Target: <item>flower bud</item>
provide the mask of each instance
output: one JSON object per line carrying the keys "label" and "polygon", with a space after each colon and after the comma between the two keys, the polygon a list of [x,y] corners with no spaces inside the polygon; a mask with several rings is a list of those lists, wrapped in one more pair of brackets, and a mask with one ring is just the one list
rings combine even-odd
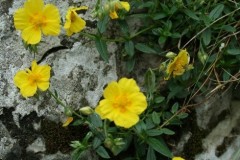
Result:
{"label": "flower bud", "polygon": [[85,115],[89,115],[93,113],[94,111],[91,107],[87,106],[85,107],[83,107],[79,109],[80,113],[84,114]]}
{"label": "flower bud", "polygon": [[108,138],[105,139],[104,144],[105,147],[111,149],[114,144],[113,143],[112,139],[108,137]]}
{"label": "flower bud", "polygon": [[125,141],[124,143],[123,138],[115,138],[114,140],[114,144],[117,146],[121,146],[125,144]]}
{"label": "flower bud", "polygon": [[166,55],[167,58],[172,59],[176,57],[178,55],[173,52],[168,52]]}

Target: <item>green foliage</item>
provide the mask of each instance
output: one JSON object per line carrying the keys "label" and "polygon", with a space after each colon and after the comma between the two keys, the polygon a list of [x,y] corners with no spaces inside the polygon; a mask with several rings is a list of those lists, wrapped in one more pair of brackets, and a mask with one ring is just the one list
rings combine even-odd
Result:
{"label": "green foliage", "polygon": [[[82,34],[93,40],[99,53],[101,58],[107,63],[110,57],[107,48],[108,42],[114,42],[121,46],[122,51],[120,56],[125,63],[127,72],[134,72],[134,66],[137,64],[136,57],[141,54],[145,54],[157,56],[162,60],[156,68],[149,68],[145,73],[143,89],[147,98],[148,105],[146,111],[140,115],[140,120],[136,125],[128,129],[124,129],[116,126],[108,120],[103,120],[95,113],[88,115],[84,115],[74,111],[68,106],[61,102],[56,91],[51,96],[55,98],[56,102],[65,107],[65,113],[69,116],[76,115],[77,119],[71,125],[88,125],[89,131],[84,139],[70,143],[74,150],[72,156],[74,160],[80,159],[82,153],[90,149],[95,151],[98,155],[104,159],[113,159],[118,156],[125,160],[134,158],[139,159],[156,160],[159,155],[164,157],[173,158],[170,146],[165,143],[165,137],[177,134],[173,126],[182,124],[182,119],[187,118],[189,108],[195,106],[193,99],[201,93],[205,95],[220,86],[225,86],[234,81],[239,81],[240,55],[239,21],[240,13],[240,3],[235,1],[228,1],[216,0],[212,1],[200,0],[130,0],[130,11],[118,8],[118,18],[111,19],[109,13],[116,8],[113,4],[118,0],[107,0],[105,1],[97,0],[94,12],[98,19],[96,30],[93,34],[82,32]],[[189,61],[187,65],[182,65],[180,62],[188,60],[180,59],[177,54],[171,57],[166,56],[165,53],[170,52],[178,52],[182,50],[187,49]],[[37,52],[37,46],[24,44],[25,48],[35,53]],[[239,158],[239,151],[235,156]],[[116,32],[112,33],[113,27]],[[133,147],[133,151],[128,151]]]}

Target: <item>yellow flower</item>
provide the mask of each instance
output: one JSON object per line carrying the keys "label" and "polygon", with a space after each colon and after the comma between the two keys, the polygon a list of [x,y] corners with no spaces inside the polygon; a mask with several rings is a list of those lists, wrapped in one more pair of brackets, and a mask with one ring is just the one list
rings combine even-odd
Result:
{"label": "yellow flower", "polygon": [[22,70],[16,73],[16,74],[14,77],[14,83],[20,90],[20,92],[24,98],[32,96],[36,93],[37,89],[38,88],[43,91],[47,90],[49,88],[49,84],[50,74],[51,67],[47,65],[38,65],[35,60],[32,62],[31,69]]}
{"label": "yellow flower", "polygon": [[175,79],[175,77],[183,74],[187,68],[188,67],[190,58],[188,53],[187,50],[180,50],[179,54],[174,58],[174,60],[169,63],[166,70],[167,76],[165,79],[168,80],[172,74]]}
{"label": "yellow flower", "polygon": [[140,93],[140,89],[137,85],[135,80],[133,79],[121,78],[118,82],[114,81],[109,83],[108,85],[105,89],[103,95],[105,99],[101,100],[99,104],[96,108],[95,110],[97,114],[99,114],[102,119],[109,119],[110,121],[114,121],[114,123],[118,126],[124,127],[125,128],[129,128],[136,124],[139,120],[139,116],[147,107],[147,103],[145,95],[141,92]]}
{"label": "yellow flower", "polygon": [[180,157],[173,157],[172,160],[186,160]]}
{"label": "yellow flower", "polygon": [[41,33],[42,31],[44,35],[50,35],[55,36],[59,34],[60,32],[60,16],[57,7],[51,4],[48,4],[44,6],[44,2],[41,0],[27,0],[24,5],[24,7],[17,10],[14,15],[14,24],[16,29],[22,31],[21,35],[24,41],[29,44],[36,44],[40,42],[41,38]]}
{"label": "yellow flower", "polygon": [[111,19],[115,19],[119,18],[117,12],[120,8],[120,11],[122,9],[126,10],[128,12],[130,9],[130,4],[128,2],[118,1],[117,2],[116,1],[112,10],[111,8],[109,15]]}
{"label": "yellow flower", "polygon": [[73,121],[73,117],[67,117],[67,120],[63,123],[62,127],[66,127]]}
{"label": "yellow flower", "polygon": [[88,8],[87,6],[83,6],[81,7],[76,8],[74,7],[69,7],[69,8],[66,15],[66,21],[64,25],[64,29],[66,29],[67,35],[70,36],[74,33],[81,32],[79,31],[83,30],[86,25],[86,22],[80,17],[78,15],[76,11],[81,10],[87,10]]}

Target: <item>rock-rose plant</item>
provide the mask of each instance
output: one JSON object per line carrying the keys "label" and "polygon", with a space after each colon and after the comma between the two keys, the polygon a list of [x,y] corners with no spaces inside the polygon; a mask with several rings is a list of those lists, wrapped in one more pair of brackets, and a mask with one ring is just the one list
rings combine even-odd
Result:
{"label": "rock-rose plant", "polygon": [[[66,115],[63,127],[71,125],[79,125],[88,126],[88,131],[83,139],[70,142],[73,149],[72,156],[73,160],[81,159],[81,155],[90,150],[104,159],[145,159],[150,160],[163,159],[184,160],[178,155],[174,156],[171,151],[174,146],[167,142],[165,138],[170,139],[175,132],[175,126],[182,126],[182,119],[187,117],[191,107],[197,106],[192,99],[201,94],[212,96],[212,92],[239,80],[240,48],[238,35],[240,11],[239,3],[231,1],[222,1],[218,0],[212,1],[179,1],[133,0],[129,1],[111,0],[97,0],[94,8],[86,6],[70,6],[66,11],[66,15],[61,17],[57,7],[52,4],[44,4],[44,0],[26,0],[22,8],[16,10],[13,17],[15,29],[21,31],[21,37],[27,49],[36,53],[36,49],[43,38],[42,35],[51,36],[56,36],[60,34],[61,26],[60,20],[63,19],[63,27],[68,39],[75,33],[94,41],[101,58],[107,62],[110,56],[107,49],[107,42],[117,42],[121,50],[118,56],[125,63],[123,77],[109,83],[103,91],[103,97],[96,106],[83,106],[79,110],[75,110],[70,106],[64,103],[56,92],[49,89],[50,83],[50,66],[41,64],[49,53],[45,53],[39,61],[33,58],[31,67],[17,72],[13,79],[14,83],[23,97],[28,98],[36,95],[41,96],[38,91],[45,91],[63,107]],[[143,78],[139,76],[139,82],[130,76],[138,64],[140,58],[144,53],[151,57],[143,60],[147,63],[150,59],[154,59],[158,62],[145,68],[144,83],[140,83]],[[79,11],[90,12],[97,20],[93,33],[88,33],[87,29],[88,23],[83,13],[80,17]]]}

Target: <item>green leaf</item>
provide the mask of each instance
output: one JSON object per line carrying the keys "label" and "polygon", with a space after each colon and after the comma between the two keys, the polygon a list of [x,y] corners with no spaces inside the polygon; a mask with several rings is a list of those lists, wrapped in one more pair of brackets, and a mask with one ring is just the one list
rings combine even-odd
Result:
{"label": "green leaf", "polygon": [[150,145],[148,148],[147,156],[146,160],[156,160],[156,156],[154,151],[152,147]]}
{"label": "green leaf", "polygon": [[146,130],[146,125],[143,121],[139,121],[135,126],[135,127],[138,132],[139,133],[143,133],[141,132]]}
{"label": "green leaf", "polygon": [[127,20],[119,20],[118,23],[123,34],[127,36],[129,33],[129,27],[126,21]]}
{"label": "green leaf", "polygon": [[139,9],[145,8],[149,8],[153,6],[154,6],[154,2],[149,1],[145,3],[141,3],[143,4],[139,6]]}
{"label": "green leaf", "polygon": [[74,160],[79,160],[81,157],[81,155],[83,151],[80,149],[78,148],[74,150],[71,155],[71,159]]}
{"label": "green leaf", "polygon": [[148,94],[151,95],[154,93],[156,88],[155,89],[156,83],[156,77],[154,72],[150,69],[149,68],[145,75],[145,81],[144,81],[147,91]]}
{"label": "green leaf", "polygon": [[146,133],[148,136],[158,136],[163,134],[163,131],[162,130],[154,129],[150,129],[152,130],[147,130]]}
{"label": "green leaf", "polygon": [[132,57],[134,54],[134,43],[130,40],[128,41],[126,41],[125,44],[125,50],[128,56]]}
{"label": "green leaf", "polygon": [[103,124],[101,119],[99,115],[94,113],[94,114],[89,115],[89,119],[90,123],[94,125],[96,127],[102,127]]}
{"label": "green leaf", "polygon": [[160,36],[158,40],[158,42],[160,45],[165,43],[167,39],[168,38],[164,36]]}
{"label": "green leaf", "polygon": [[174,135],[175,133],[175,132],[167,128],[162,128],[161,130],[164,134],[169,135]]}
{"label": "green leaf", "polygon": [[107,25],[109,20],[109,16],[104,16],[102,19],[97,22],[97,27],[100,33],[102,33],[106,31]]}
{"label": "green leaf", "polygon": [[154,111],[152,114],[152,120],[157,126],[160,122],[160,117],[158,113]]}
{"label": "green leaf", "polygon": [[184,12],[186,15],[193,19],[198,21],[199,19],[196,14],[192,11],[188,9],[185,9]]}
{"label": "green leaf", "polygon": [[135,58],[132,58],[126,61],[126,68],[128,73],[132,71],[133,71],[135,64]]}
{"label": "green leaf", "polygon": [[95,41],[96,47],[102,59],[106,62],[108,62],[109,58],[109,54],[108,54],[106,42],[100,38],[96,38]]}
{"label": "green leaf", "polygon": [[189,116],[188,115],[188,114],[184,112],[183,112],[179,114],[178,113],[178,118],[183,119]]}
{"label": "green leaf", "polygon": [[151,129],[155,127],[155,124],[153,122],[151,117],[150,116],[146,118],[145,123],[146,121],[146,126],[147,128],[146,127],[147,130]]}
{"label": "green leaf", "polygon": [[176,103],[172,106],[171,111],[173,114],[176,113],[179,107],[179,105],[180,104]]}
{"label": "green leaf", "polygon": [[228,32],[236,32],[236,28],[229,25],[225,25],[221,26],[221,28],[222,29]]}
{"label": "green leaf", "polygon": [[95,149],[100,146],[102,142],[101,139],[97,138],[99,137],[94,137],[92,144],[93,148],[94,149]]}
{"label": "green leaf", "polygon": [[77,126],[82,124],[83,122],[83,120],[79,119],[78,119],[72,123],[72,126]]}
{"label": "green leaf", "polygon": [[147,144],[148,144],[156,151],[167,157],[172,158],[173,156],[171,152],[167,146],[164,142],[165,141],[159,141],[161,140],[154,138],[150,137],[146,139]]}
{"label": "green leaf", "polygon": [[161,96],[156,97],[154,98],[154,102],[158,104],[164,101],[165,99],[165,97]]}
{"label": "green leaf", "polygon": [[211,41],[211,29],[209,28],[207,29],[202,33],[202,37],[203,43],[207,46]]}
{"label": "green leaf", "polygon": [[166,13],[156,13],[152,15],[153,20],[157,20],[162,19],[168,16],[167,15]]}
{"label": "green leaf", "polygon": [[135,46],[136,49],[144,53],[153,54],[157,54],[157,52],[155,50],[148,46],[142,43],[137,43]]}
{"label": "green leaf", "polygon": [[229,55],[239,55],[240,53],[240,48],[235,48],[233,49],[228,49],[227,52]]}
{"label": "green leaf", "polygon": [[108,153],[104,147],[103,146],[99,146],[96,150],[97,154],[103,158],[109,159],[110,157]]}
{"label": "green leaf", "polygon": [[218,4],[209,14],[209,18],[212,20],[214,20],[220,17],[221,14],[224,8],[224,5],[222,4]]}

